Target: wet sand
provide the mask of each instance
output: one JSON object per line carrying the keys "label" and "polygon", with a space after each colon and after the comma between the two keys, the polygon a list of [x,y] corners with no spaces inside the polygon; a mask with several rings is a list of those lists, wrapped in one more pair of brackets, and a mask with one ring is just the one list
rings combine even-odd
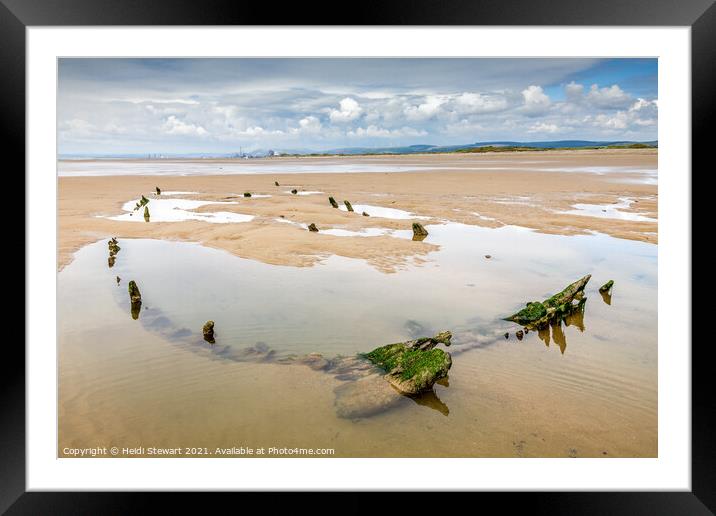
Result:
{"label": "wet sand", "polygon": [[[215,448],[236,446],[267,447],[333,448],[337,457],[654,457],[657,453],[656,411],[652,403],[637,413],[579,386],[562,384],[538,369],[555,372],[567,367],[556,348],[547,348],[533,336],[521,343],[512,342],[486,352],[460,354],[450,372],[449,389],[436,384],[436,395],[449,411],[449,416],[428,406],[419,406],[407,399],[405,405],[370,418],[350,420],[336,417],[333,390],[342,383],[326,373],[299,366],[198,360],[192,353],[175,348],[137,328],[102,351],[85,343],[102,343],[102,332],[84,335],[89,341],[64,340],[60,360],[61,397],[58,456],[65,456],[64,447],[112,446],[125,447],[205,447],[214,452]],[[637,370],[631,382],[653,385],[655,373]],[[523,367],[528,360],[533,362],[533,367]],[[126,374],[117,376],[118,367]]]}
{"label": "wet sand", "polygon": [[[334,448],[336,457],[653,457],[657,455],[656,263],[652,245],[600,236],[560,237],[510,231],[510,235],[491,242],[497,256],[480,261],[481,248],[463,258],[468,270],[454,262],[465,251],[446,244],[433,265],[387,275],[357,261],[334,258],[320,267],[298,269],[269,266],[192,244],[123,240],[116,265],[108,269],[104,240],[84,248],[58,278],[59,456],[68,456],[64,448],[111,447],[207,448],[215,458],[215,448],[246,447]],[[434,386],[434,392],[415,398],[404,397],[386,411],[346,417],[340,412],[338,390],[355,382],[329,372],[280,360],[288,353],[322,352],[327,358],[369,350],[377,345],[435,332],[437,328],[450,328],[456,336],[449,350],[454,360],[448,379]],[[511,337],[489,337],[499,315],[576,275],[576,269],[594,274],[584,315],[545,332],[530,332],[519,341],[513,333],[518,327],[502,322]],[[197,333],[208,316],[217,321],[217,344],[165,336],[180,327]],[[131,318],[126,286],[129,277],[139,281],[144,303],[138,319]],[[597,292],[597,278],[615,278],[615,295],[608,305]],[[242,349],[260,342],[277,353],[246,359]],[[277,295],[273,285],[285,290],[285,296]],[[382,292],[373,299],[365,291]],[[414,292],[404,286],[421,285]]]}
{"label": "wet sand", "polygon": [[[283,215],[286,220],[304,224],[314,223],[321,229],[335,228],[358,231],[368,228],[410,229],[411,221],[362,216],[330,208],[327,198],[331,194],[336,200],[405,210],[429,218],[430,223],[449,221],[488,227],[518,225],[553,234],[582,234],[595,230],[620,238],[657,243],[657,223],[566,214],[574,204],[616,204],[626,196],[635,202],[626,210],[651,218],[657,218],[657,185],[643,182],[643,174],[630,169],[657,169],[657,150],[586,150],[506,153],[311,158],[273,158],[269,160],[194,160],[205,166],[215,166],[218,172],[238,161],[249,167],[262,167],[262,173],[229,175],[62,177],[58,178],[59,222],[58,270],[71,262],[73,253],[88,243],[111,236],[122,238],[152,238],[198,242],[243,257],[277,265],[310,266],[331,255],[362,259],[382,271],[390,273],[436,249],[427,242],[413,242],[387,236],[367,238],[311,234],[298,226],[275,221]],[[201,206],[196,212],[228,211],[255,216],[251,222],[219,224],[198,221],[135,223],[107,219],[122,214],[123,203],[154,191],[155,185],[166,191],[199,192],[181,198],[237,202],[233,204]],[[402,166],[419,165],[424,169],[409,172],[315,173],[267,173],[265,169],[275,163],[277,167],[299,166],[323,170],[331,164]],[[602,173],[556,171],[587,168],[631,167],[627,170]],[[242,193],[247,191],[272,197],[244,199]],[[322,191],[315,195],[292,195],[293,187],[300,191]],[[174,162],[178,172],[192,160]]]}

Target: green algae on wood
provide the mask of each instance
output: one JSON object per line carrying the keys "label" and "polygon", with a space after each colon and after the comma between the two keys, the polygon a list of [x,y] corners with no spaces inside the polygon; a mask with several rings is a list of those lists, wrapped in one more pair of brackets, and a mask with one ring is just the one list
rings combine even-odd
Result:
{"label": "green algae on wood", "polygon": [[603,293],[607,293],[612,289],[614,282],[613,280],[609,280],[608,282],[603,285],[599,288],[599,292]]}
{"label": "green algae on wood", "polygon": [[108,258],[108,267],[111,268],[115,265],[116,259],[117,254],[121,249],[118,244],[116,237],[112,237],[108,242],[109,255]]}
{"label": "green algae on wood", "polygon": [[412,224],[413,234],[413,241],[421,241],[425,239],[428,235],[428,231],[419,223],[415,222]]}
{"label": "green algae on wood", "polygon": [[161,195],[161,189],[157,186],[155,186],[156,195]]}
{"label": "green algae on wood", "polygon": [[150,213],[148,207],[149,206],[145,206],[144,211],[144,218],[145,222],[149,222],[150,220]]}
{"label": "green algae on wood", "polygon": [[136,302],[141,301],[141,294],[135,281],[131,279],[128,284],[128,292],[132,303]]}
{"label": "green algae on wood", "polygon": [[292,188],[291,193],[295,195],[296,193],[297,195],[298,191],[297,189],[293,189]]}
{"label": "green algae on wood", "polygon": [[140,201],[135,204],[134,212],[135,211],[136,211],[142,207],[147,205],[150,201],[143,195],[142,194]]}
{"label": "green algae on wood", "polygon": [[212,344],[216,343],[215,342],[214,333],[214,327],[215,323],[211,319],[204,324],[202,331],[204,340]]}
{"label": "green algae on wood", "polygon": [[118,244],[118,240],[114,237],[108,241],[109,256],[112,257],[116,256],[121,249]]}
{"label": "green algae on wood", "polygon": [[436,381],[447,376],[452,363],[450,354],[434,347],[441,343],[449,347],[452,334],[448,331],[440,333],[434,337],[423,338],[405,342],[391,344],[377,348],[368,353],[361,355],[386,371],[384,378],[400,391],[406,394],[415,394],[431,389]]}
{"label": "green algae on wood", "polygon": [[354,210],[351,204],[348,200],[345,200],[343,201],[346,207],[347,211],[352,212],[354,212]]}
{"label": "green algae on wood", "polygon": [[141,310],[142,303],[143,302],[139,301],[137,302],[131,303],[130,309],[130,313],[133,320],[137,320],[139,317]]}
{"label": "green algae on wood", "polygon": [[[549,323],[563,318],[578,310],[583,310],[586,300],[583,293],[585,287],[592,275],[586,275],[568,286],[560,292],[552,296],[541,302],[538,301],[528,302],[524,308],[516,313],[506,318],[504,320],[515,322],[529,329],[536,329],[543,328]],[[576,299],[577,303],[573,304]]]}
{"label": "green algae on wood", "polygon": [[319,231],[315,223],[311,223],[308,227],[308,230],[312,232],[317,232]]}
{"label": "green algae on wood", "polygon": [[253,196],[252,195],[250,192],[244,192],[243,195],[245,198],[249,198]]}
{"label": "green algae on wood", "polygon": [[131,315],[134,320],[138,319],[141,308],[142,302],[141,298],[141,294],[134,280],[131,280],[128,284],[128,292],[130,297],[131,311]]}
{"label": "green algae on wood", "polygon": [[333,208],[339,208],[339,206],[335,199],[331,196],[328,198],[329,202]]}

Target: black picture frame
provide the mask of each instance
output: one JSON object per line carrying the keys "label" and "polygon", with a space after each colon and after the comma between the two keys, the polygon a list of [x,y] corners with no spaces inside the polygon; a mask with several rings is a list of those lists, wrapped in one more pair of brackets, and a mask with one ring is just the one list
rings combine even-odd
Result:
{"label": "black picture frame", "polygon": [[[341,5],[320,2],[275,4],[264,2],[161,0],[143,2],[132,0],[0,0],[0,131],[4,132],[0,145],[20,159],[19,166],[25,166],[25,30],[28,26],[145,25],[344,25],[340,7],[350,8],[355,25],[440,25],[687,26],[691,27],[692,58],[692,172],[692,186],[696,167],[706,169],[709,131],[715,104],[716,10],[713,0],[533,0],[445,1],[427,0],[366,2],[361,5]],[[716,408],[710,380],[712,365],[707,359],[710,343],[702,341],[703,346],[691,346],[691,328],[684,332],[684,342],[669,344],[692,347],[692,492],[625,492],[484,494],[506,510],[523,507],[535,513],[568,514],[710,514],[716,510],[716,451],[709,418]],[[134,493],[25,492],[25,352],[18,344],[25,336],[19,324],[12,323],[0,365],[0,512],[11,514],[124,514],[138,510],[169,510],[174,502],[188,509],[186,494]],[[326,500],[326,507],[351,512],[373,510],[367,496],[351,493],[352,500],[337,505]],[[241,505],[247,509],[256,495],[243,493]],[[415,495],[413,502],[424,506],[431,498]]]}

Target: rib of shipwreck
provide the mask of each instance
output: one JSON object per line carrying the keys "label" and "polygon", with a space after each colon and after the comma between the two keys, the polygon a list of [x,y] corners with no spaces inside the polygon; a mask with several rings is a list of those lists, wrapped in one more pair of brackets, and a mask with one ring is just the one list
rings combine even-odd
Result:
{"label": "rib of shipwreck", "polygon": [[435,336],[382,346],[362,356],[383,369],[386,373],[384,377],[387,381],[404,394],[416,394],[430,390],[435,382],[447,376],[452,363],[450,354],[436,347],[439,343],[449,347],[452,336],[451,331],[444,331]]}
{"label": "rib of shipwreck", "polygon": [[565,289],[541,302],[537,301],[527,303],[526,307],[514,314],[504,319],[505,320],[515,322],[529,329],[539,329],[543,328],[549,324],[579,310],[583,309],[586,299],[584,296],[584,289],[592,275],[587,275],[569,285]]}

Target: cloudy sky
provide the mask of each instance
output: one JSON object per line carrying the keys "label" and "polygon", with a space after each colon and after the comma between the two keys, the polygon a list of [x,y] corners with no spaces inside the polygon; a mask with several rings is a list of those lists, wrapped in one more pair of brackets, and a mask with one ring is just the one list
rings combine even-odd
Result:
{"label": "cloudy sky", "polygon": [[428,144],[458,144],[494,140],[534,141],[568,139],[609,140],[657,140],[657,59],[296,59],[59,59],[58,138],[60,154],[229,152],[259,149],[328,149],[341,147]]}

